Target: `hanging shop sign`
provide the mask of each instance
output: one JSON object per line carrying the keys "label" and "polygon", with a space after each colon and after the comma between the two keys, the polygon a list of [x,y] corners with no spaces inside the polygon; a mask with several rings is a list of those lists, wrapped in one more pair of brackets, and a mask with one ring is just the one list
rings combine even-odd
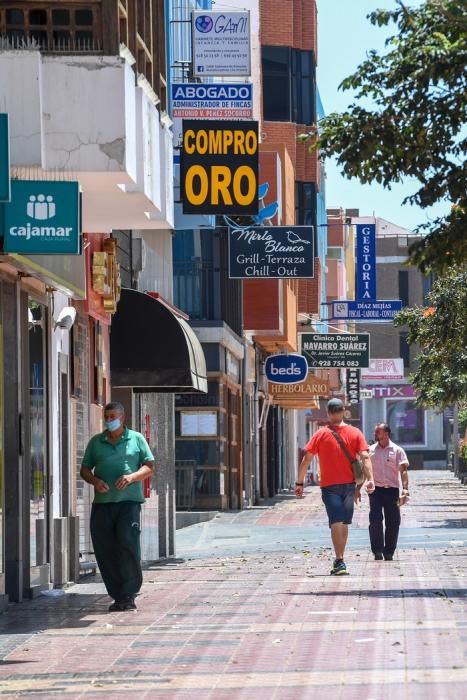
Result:
{"label": "hanging shop sign", "polygon": [[250,58],[250,11],[235,11],[231,12],[211,11],[192,11],[192,69],[193,75],[201,78],[211,76],[247,76],[251,75]]}
{"label": "hanging shop sign", "polygon": [[361,397],[360,380],[360,370],[355,368],[348,368],[346,371],[346,403],[350,405],[357,404],[359,403]]}
{"label": "hanging shop sign", "polygon": [[393,320],[395,316],[402,308],[402,304],[401,300],[372,300],[364,301],[342,300],[331,302],[332,313],[330,320],[345,320],[375,322],[389,322]]}
{"label": "hanging shop sign", "polygon": [[361,376],[362,380],[374,380],[378,379],[387,380],[396,380],[404,378],[404,363],[402,358],[372,358],[369,362],[368,368],[362,370]]}
{"label": "hanging shop sign", "polygon": [[9,127],[8,114],[0,113],[0,202],[6,202],[10,201],[10,164],[9,141]]}
{"label": "hanging shop sign", "polygon": [[104,313],[112,314],[116,313],[118,302],[120,298],[121,290],[120,265],[117,261],[117,241],[113,238],[105,238],[102,243],[102,250],[92,252],[91,269],[91,284],[93,292],[100,298]]}
{"label": "hanging shop sign", "polygon": [[181,156],[181,195],[184,214],[205,214],[256,215],[258,211],[258,122],[252,122],[183,120],[183,136]]}
{"label": "hanging shop sign", "polygon": [[356,262],[356,294],[358,300],[376,300],[376,228],[375,224],[356,224],[357,247]]}
{"label": "hanging shop sign", "polygon": [[306,357],[309,367],[316,368],[368,367],[370,351],[369,334],[325,334],[299,333],[300,352]]}
{"label": "hanging shop sign", "polygon": [[314,278],[314,230],[312,226],[276,226],[274,227],[254,227],[246,229],[232,229],[229,233],[229,277],[246,279],[253,278]]}
{"label": "hanging shop sign", "polygon": [[403,399],[408,398],[415,398],[416,394],[412,385],[404,384],[392,384],[388,385],[366,385],[365,389],[372,392],[372,396],[377,399],[388,398],[399,398]]}
{"label": "hanging shop sign", "polygon": [[328,397],[330,392],[329,380],[320,378],[308,371],[305,381],[298,384],[285,384],[274,382],[268,382],[268,392],[272,397],[274,405],[279,405],[285,408],[306,408],[311,409],[319,406],[319,396]]}
{"label": "hanging shop sign", "polygon": [[277,354],[269,356],[265,362],[265,373],[268,380],[278,384],[297,384],[303,382],[307,378],[308,372],[308,365],[305,357],[295,353],[291,354]]}
{"label": "hanging shop sign", "polygon": [[4,252],[11,253],[38,254],[61,254],[76,255],[80,254],[80,190],[78,182],[20,180],[13,180],[11,184],[11,201],[4,206],[3,217]]}
{"label": "hanging shop sign", "polygon": [[216,84],[184,83],[174,83],[172,87],[172,118],[212,119],[252,119],[253,113],[253,85],[248,83]]}

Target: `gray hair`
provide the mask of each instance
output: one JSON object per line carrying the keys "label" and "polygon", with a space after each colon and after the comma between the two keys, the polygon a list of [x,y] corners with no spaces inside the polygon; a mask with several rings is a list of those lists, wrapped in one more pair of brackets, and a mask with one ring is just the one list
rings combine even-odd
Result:
{"label": "gray hair", "polygon": [[123,415],[125,414],[125,409],[123,405],[119,402],[115,401],[114,401],[107,403],[104,407],[104,413],[110,411],[114,411],[119,413]]}

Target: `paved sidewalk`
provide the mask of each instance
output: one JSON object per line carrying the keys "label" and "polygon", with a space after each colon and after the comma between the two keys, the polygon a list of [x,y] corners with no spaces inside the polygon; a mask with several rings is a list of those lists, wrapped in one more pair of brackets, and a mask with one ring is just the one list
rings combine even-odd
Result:
{"label": "paved sidewalk", "polygon": [[217,700],[313,700],[324,696],[338,700],[463,700],[467,695],[467,490],[448,472],[411,472],[412,503],[404,508],[401,547],[394,562],[375,562],[368,552],[367,503],[356,513],[347,560],[351,576],[338,578],[328,576],[332,557],[319,489],[311,488],[302,501],[286,496],[271,507],[221,515],[212,521],[179,532],[178,560],[148,568],[137,612],[107,613],[108,599],[98,578],[75,586],[58,598],[43,597],[12,607],[0,617],[0,693],[1,697],[134,698]]}

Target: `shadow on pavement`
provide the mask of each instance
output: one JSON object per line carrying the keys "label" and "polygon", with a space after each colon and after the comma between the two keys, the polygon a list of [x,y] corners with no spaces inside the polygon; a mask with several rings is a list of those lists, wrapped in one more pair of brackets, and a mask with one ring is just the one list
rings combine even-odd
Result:
{"label": "shadow on pavement", "polygon": [[357,589],[359,590],[320,591],[316,592],[312,591],[308,592],[285,592],[280,595],[301,596],[326,597],[333,598],[346,596],[348,597],[389,598],[410,598],[421,597],[440,598],[467,597],[467,589],[444,589],[428,588],[426,589],[412,588],[410,589],[387,589],[377,590],[371,589],[367,590]]}
{"label": "shadow on pavement", "polygon": [[107,595],[95,594],[66,593],[65,595],[55,598],[40,597],[33,600],[24,601],[19,604],[10,606],[8,610],[0,616],[0,635],[22,634],[33,634],[49,629],[84,628],[91,627],[96,621],[95,616],[104,616],[109,617],[108,608],[110,601]]}

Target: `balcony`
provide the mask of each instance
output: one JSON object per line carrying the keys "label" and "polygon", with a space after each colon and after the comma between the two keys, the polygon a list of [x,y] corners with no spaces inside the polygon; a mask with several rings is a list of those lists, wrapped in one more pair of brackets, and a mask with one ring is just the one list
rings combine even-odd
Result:
{"label": "balcony", "polygon": [[[83,229],[89,233],[120,229],[165,229],[173,227],[173,157],[172,134],[162,122],[157,107],[158,99],[144,76],[135,77],[129,52],[128,59],[118,56],[90,55],[90,51],[72,52],[73,44],[69,43],[70,53],[46,53],[26,44],[18,50],[0,49],[0,102],[2,110],[9,113],[11,129],[11,160],[13,177],[28,179],[67,179],[80,181],[83,193]],[[94,39],[80,47],[92,49]]]}

